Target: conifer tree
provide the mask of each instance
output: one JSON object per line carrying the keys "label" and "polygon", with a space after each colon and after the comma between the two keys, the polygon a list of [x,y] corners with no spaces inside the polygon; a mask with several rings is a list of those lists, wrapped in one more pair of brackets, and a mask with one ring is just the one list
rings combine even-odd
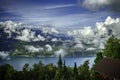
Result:
{"label": "conifer tree", "polygon": [[76,62],[75,61],[73,70],[74,80],[78,80],[79,78],[79,76],[77,66]]}
{"label": "conifer tree", "polygon": [[120,59],[120,39],[116,38],[113,34],[107,41],[105,45],[105,48],[103,50],[103,54],[107,57],[116,58]]}
{"label": "conifer tree", "polygon": [[62,69],[62,65],[63,63],[62,62],[61,55],[59,55],[59,59],[57,63],[58,64],[58,68],[61,69]]}
{"label": "conifer tree", "polygon": [[96,59],[94,61],[95,64],[99,62],[103,59],[103,53],[102,52],[98,52],[96,56]]}

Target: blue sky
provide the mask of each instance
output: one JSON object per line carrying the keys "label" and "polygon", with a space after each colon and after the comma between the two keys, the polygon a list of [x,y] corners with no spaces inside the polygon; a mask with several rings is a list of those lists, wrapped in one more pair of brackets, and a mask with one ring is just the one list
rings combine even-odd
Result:
{"label": "blue sky", "polygon": [[[107,18],[107,16],[115,17],[115,18],[120,16],[119,12],[114,12],[109,10],[109,6],[107,7],[101,8],[103,9],[98,9],[98,7],[101,7],[103,3],[99,2],[100,4],[101,5],[97,6],[97,9],[93,8],[94,6],[93,7],[89,9],[88,5],[86,6],[85,7],[83,3],[86,1],[91,1],[89,0],[0,0],[0,21],[13,20],[13,21],[22,22],[26,24],[39,25],[50,25],[57,28],[62,29],[68,29],[70,30],[79,28],[83,28],[85,26],[94,26],[96,22],[103,21]],[[106,0],[105,1],[106,5],[109,5],[106,2],[108,1]],[[101,1],[103,0],[99,0]],[[96,4],[95,5],[96,7]]]}

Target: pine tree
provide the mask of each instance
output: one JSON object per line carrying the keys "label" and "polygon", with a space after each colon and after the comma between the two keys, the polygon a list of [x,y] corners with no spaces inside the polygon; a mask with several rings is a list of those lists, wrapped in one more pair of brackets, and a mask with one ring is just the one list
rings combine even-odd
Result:
{"label": "pine tree", "polygon": [[62,65],[63,63],[62,62],[61,55],[59,55],[59,58],[57,63],[58,65],[58,69],[56,70],[55,79],[56,80],[63,80],[63,77],[62,79],[63,75],[63,72],[62,67],[63,69]]}
{"label": "pine tree", "polygon": [[61,69],[62,69],[62,62],[61,55],[59,55],[59,59],[57,63],[58,64],[58,68]]}
{"label": "pine tree", "polygon": [[23,67],[23,72],[27,72],[29,67],[29,64],[27,62]]}
{"label": "pine tree", "polygon": [[89,80],[90,78],[89,65],[89,60],[85,61],[83,65],[80,66],[80,75],[83,80]]}
{"label": "pine tree", "polygon": [[65,80],[69,80],[69,78],[67,68],[65,61],[64,59],[63,70],[63,79]]}
{"label": "pine tree", "polygon": [[103,53],[102,52],[98,52],[95,60],[94,59],[95,64],[99,62],[103,59],[103,54],[102,56]]}
{"label": "pine tree", "polygon": [[79,76],[77,66],[76,62],[75,61],[73,70],[74,80],[78,80],[79,78]]}
{"label": "pine tree", "polygon": [[107,41],[105,45],[105,49],[103,49],[103,54],[107,57],[116,58],[120,59],[120,52],[119,54],[120,50],[120,39],[115,38],[115,36],[113,34]]}

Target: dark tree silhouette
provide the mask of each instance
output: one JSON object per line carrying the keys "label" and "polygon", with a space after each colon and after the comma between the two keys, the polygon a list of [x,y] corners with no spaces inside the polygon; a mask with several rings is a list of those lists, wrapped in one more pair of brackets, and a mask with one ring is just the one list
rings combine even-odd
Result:
{"label": "dark tree silhouette", "polygon": [[103,53],[102,52],[98,52],[95,60],[94,61],[95,64],[101,61],[104,57],[103,58]]}

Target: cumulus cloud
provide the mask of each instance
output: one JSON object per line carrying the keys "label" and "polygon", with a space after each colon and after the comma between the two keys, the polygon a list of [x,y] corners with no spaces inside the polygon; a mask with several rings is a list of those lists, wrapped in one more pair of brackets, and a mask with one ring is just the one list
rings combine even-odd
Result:
{"label": "cumulus cloud", "polygon": [[73,47],[76,49],[84,49],[84,45],[80,42],[80,43],[77,44]]}
{"label": "cumulus cloud", "polygon": [[83,42],[89,44],[92,38],[93,39],[95,37],[95,33],[94,29],[93,29],[89,26],[87,27],[82,28],[84,29],[79,29],[71,31],[68,31],[68,35],[73,36],[74,37],[74,41],[77,43],[79,43],[74,46],[77,47],[81,48],[79,47],[83,48],[82,43]]}
{"label": "cumulus cloud", "polygon": [[45,41],[45,38],[39,34],[39,35],[36,36],[35,33],[35,31],[30,31],[32,30],[27,28],[22,30],[21,29],[20,35],[19,35],[15,38],[23,41],[30,41],[28,42],[33,41]]}
{"label": "cumulus cloud", "polygon": [[0,27],[3,28],[4,28],[4,32],[9,34],[8,38],[10,38],[13,31],[15,33],[20,33],[17,31],[17,27],[18,28],[23,25],[22,23],[18,23],[18,24],[14,22],[9,20],[10,21],[0,22]]}
{"label": "cumulus cloud", "polygon": [[59,50],[55,52],[55,56],[58,57],[59,57],[60,54],[62,58],[63,57],[68,54],[67,53],[64,49],[60,48],[62,49],[59,49]]}
{"label": "cumulus cloud", "polygon": [[18,24],[10,20],[9,21],[1,22],[0,23],[0,27],[4,27],[6,29],[4,30],[9,30],[15,32],[15,29],[22,25],[22,23],[18,23]]}
{"label": "cumulus cloud", "polygon": [[36,32],[33,32],[29,29],[25,29],[21,31],[20,35],[15,38],[21,40],[26,41],[31,41],[32,38],[33,40],[35,33]]}
{"label": "cumulus cloud", "polygon": [[96,23],[97,29],[99,33],[107,34],[108,35],[112,33],[113,34],[118,37],[120,37],[120,30],[119,32],[120,28],[119,25],[120,27],[120,18],[115,18],[117,19],[111,18],[109,15],[106,20],[104,21],[106,22],[101,22],[97,23],[99,22]]}
{"label": "cumulus cloud", "polygon": [[27,51],[28,49],[28,52],[38,52],[43,50],[44,49],[40,47],[36,47],[32,45],[28,45],[26,46],[25,47]]}
{"label": "cumulus cloud", "polygon": [[45,38],[39,34],[38,36],[33,39],[33,41],[45,41]]}
{"label": "cumulus cloud", "polygon": [[5,59],[10,55],[6,52],[2,51],[0,53],[0,57],[3,59]]}
{"label": "cumulus cloud", "polygon": [[68,35],[75,35],[76,37],[80,37],[84,38],[89,37],[93,37],[94,36],[94,32],[92,28],[89,26],[88,27],[84,27],[83,29],[74,30],[71,32],[72,31],[68,31]]}
{"label": "cumulus cloud", "polygon": [[68,35],[73,36],[75,41],[77,44],[76,46],[78,47],[82,47],[82,45],[83,43],[88,44],[95,44],[97,48],[98,47],[99,49],[103,49],[104,48],[104,44],[105,42],[112,34],[119,38],[120,38],[120,30],[119,32],[120,28],[120,18],[115,18],[117,19],[111,18],[109,15],[104,22],[96,22],[96,27],[94,29],[90,27],[86,27],[82,29],[72,30],[74,31],[68,31]]}
{"label": "cumulus cloud", "polygon": [[51,27],[43,27],[42,29],[43,33],[47,33],[52,34],[52,33],[57,34],[59,34],[59,30],[58,32],[55,28]]}
{"label": "cumulus cloud", "polygon": [[[35,31],[31,29],[36,28],[43,32],[45,34],[59,34],[59,31],[57,30],[53,27],[51,27],[48,25],[44,27],[45,26],[30,26],[25,24],[13,22],[14,21],[3,21],[5,22],[0,22],[0,28],[3,28],[5,33],[8,33],[8,36],[6,37],[10,38],[14,37],[14,39],[18,39],[19,40],[31,42],[32,41],[44,41],[47,39],[45,37],[40,34],[36,34],[36,31]],[[13,36],[13,33],[15,33],[17,34]],[[52,41],[55,41],[55,39],[52,39]]]}
{"label": "cumulus cloud", "polygon": [[55,42],[59,40],[56,38],[51,39],[52,42]]}
{"label": "cumulus cloud", "polygon": [[120,1],[118,0],[84,0],[82,4],[83,6],[91,10],[98,10],[98,9],[108,6],[106,7],[110,10],[116,11],[120,11]]}
{"label": "cumulus cloud", "polygon": [[22,30],[19,30],[26,26],[28,25],[23,25],[22,23],[18,23],[11,21],[6,21],[4,22],[0,22],[0,27],[4,29],[4,32],[10,34],[6,37],[11,38],[12,36],[13,31],[14,33],[18,33],[17,34],[16,38],[14,35],[15,39],[17,39],[25,41],[43,41],[46,39],[40,35],[36,36],[35,37],[35,32],[31,31],[31,29],[27,28],[26,28]]}
{"label": "cumulus cloud", "polygon": [[47,50],[48,51],[52,51],[53,50],[51,45],[47,44],[45,46]]}

